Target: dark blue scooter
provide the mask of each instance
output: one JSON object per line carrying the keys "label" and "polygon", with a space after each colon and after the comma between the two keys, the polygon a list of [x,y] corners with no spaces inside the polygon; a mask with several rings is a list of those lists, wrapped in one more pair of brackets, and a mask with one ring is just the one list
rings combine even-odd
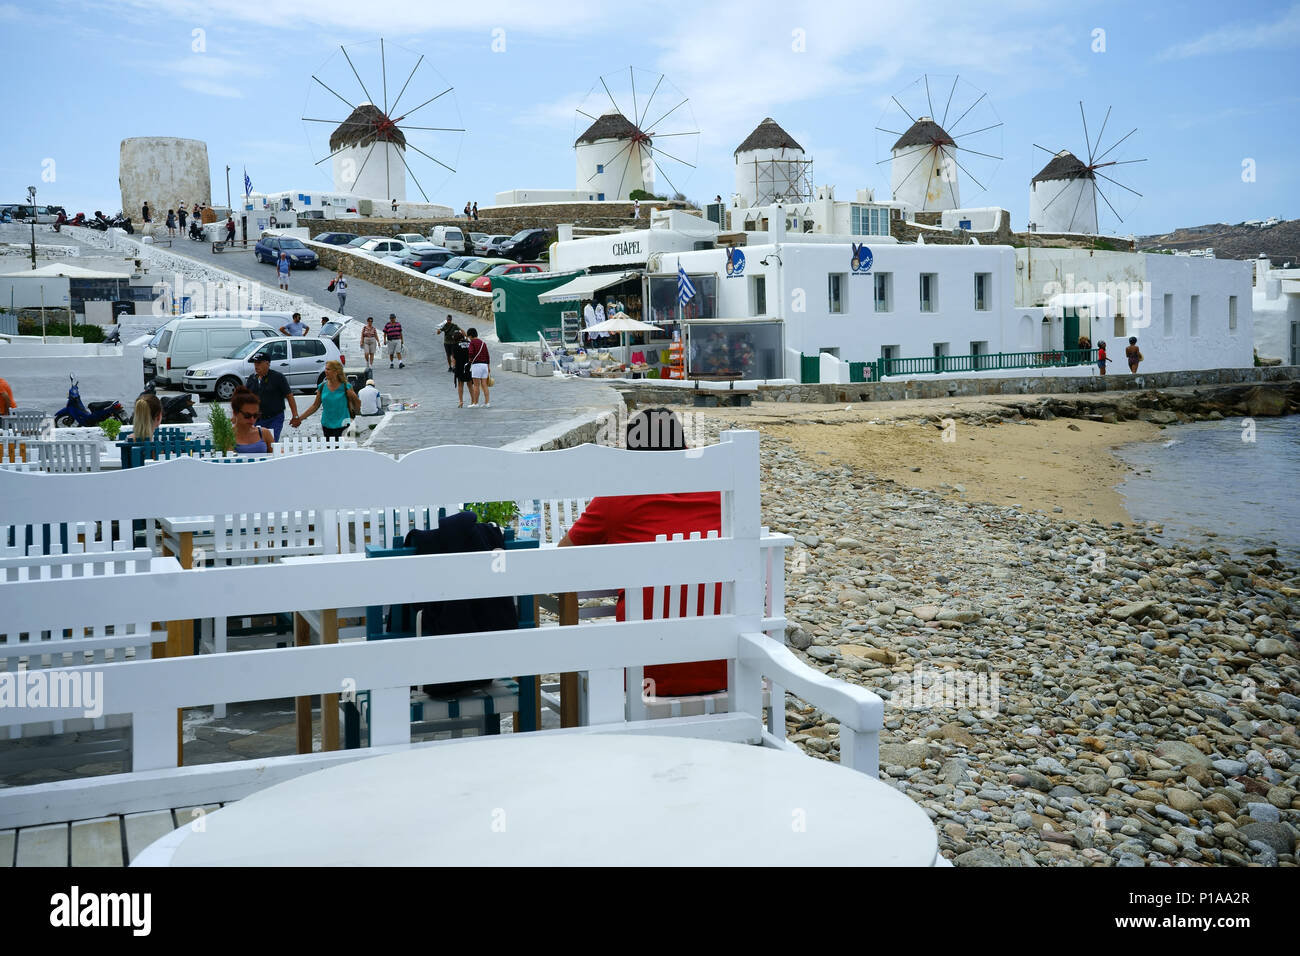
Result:
{"label": "dark blue scooter", "polygon": [[126,413],[119,401],[90,402],[89,410],[82,402],[77,381],[70,375],[70,387],[68,393],[67,405],[54,415],[55,427],[94,426],[111,417],[115,417],[124,424],[128,421]]}

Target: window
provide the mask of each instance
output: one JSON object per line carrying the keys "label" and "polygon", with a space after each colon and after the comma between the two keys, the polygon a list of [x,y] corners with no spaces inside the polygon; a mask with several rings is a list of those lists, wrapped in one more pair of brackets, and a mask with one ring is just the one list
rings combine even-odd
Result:
{"label": "window", "polygon": [[284,361],[288,359],[287,342],[283,340],[268,342],[259,349],[257,354],[262,355],[266,355],[270,361]]}
{"label": "window", "polygon": [[936,297],[937,293],[937,274],[923,272],[920,276],[920,312],[931,313],[937,311]]}
{"label": "window", "polygon": [[1190,298],[1189,323],[1189,335],[1195,337],[1199,335],[1199,295],[1192,295]]}
{"label": "window", "polygon": [[882,345],[880,350],[882,359],[889,360],[897,360],[900,356],[900,345]]}
{"label": "window", "polygon": [[751,278],[751,301],[752,309],[751,314],[755,316],[761,316],[766,314],[767,309],[766,305],[765,276],[755,276]]}
{"label": "window", "polygon": [[1113,327],[1113,336],[1117,338],[1122,338],[1125,336],[1126,328],[1125,318],[1122,314],[1118,314],[1114,316]]}
{"label": "window", "polygon": [[596,169],[597,174],[602,174],[604,171],[604,164],[597,164]]}
{"label": "window", "polygon": [[850,232],[854,235],[889,235],[889,210],[870,206],[851,204],[850,209]]}
{"label": "window", "polygon": [[323,355],[327,352],[323,341],[316,339],[308,339],[304,341],[294,341],[292,350],[295,358],[303,358]]}
{"label": "window", "polygon": [[974,369],[983,369],[989,367],[987,357],[989,350],[987,341],[972,341],[970,344],[970,350],[969,354],[974,357],[972,365]]}
{"label": "window", "polygon": [[1228,303],[1228,327],[1231,332],[1237,330],[1237,296],[1229,296]]}
{"label": "window", "polygon": [[841,314],[845,312],[845,292],[844,283],[846,276],[840,272],[828,275],[828,311],[833,314]]}
{"label": "window", "polygon": [[874,311],[878,313],[887,313],[892,311],[892,273],[885,272],[874,274]]}
{"label": "window", "polygon": [[1173,294],[1167,293],[1163,295],[1163,335],[1170,338],[1173,334],[1174,314]]}
{"label": "window", "polygon": [[605,194],[603,193],[598,193],[596,197],[598,201],[604,201],[605,199]]}
{"label": "window", "polygon": [[975,273],[974,278],[974,307],[976,311],[990,311],[989,297],[991,286],[991,273]]}

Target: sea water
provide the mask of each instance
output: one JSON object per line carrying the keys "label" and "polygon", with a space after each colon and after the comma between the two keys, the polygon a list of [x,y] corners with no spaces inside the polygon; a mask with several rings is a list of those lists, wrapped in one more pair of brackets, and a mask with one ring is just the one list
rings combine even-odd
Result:
{"label": "sea water", "polygon": [[1222,546],[1236,552],[1275,543],[1280,557],[1289,564],[1300,561],[1300,416],[1253,419],[1231,418],[1216,422],[1200,422],[1166,428],[1158,440],[1123,446],[1115,454],[1135,471],[1118,487],[1128,513],[1137,521],[1156,521],[1164,527],[1164,539],[1197,546]]}

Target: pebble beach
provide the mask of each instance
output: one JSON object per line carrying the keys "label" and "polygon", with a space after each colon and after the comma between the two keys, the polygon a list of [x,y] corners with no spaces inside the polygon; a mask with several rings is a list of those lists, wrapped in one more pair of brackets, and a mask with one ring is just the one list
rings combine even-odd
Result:
{"label": "pebble beach", "polygon": [[[787,551],[787,639],[796,653],[824,672],[874,691],[887,702],[880,751],[881,777],[922,805],[937,827],[942,853],[958,866],[1293,866],[1300,813],[1300,574],[1268,545],[1233,553],[1209,540],[1197,549],[1157,541],[1158,526],[1129,522],[1111,487],[1126,470],[1107,450],[1118,443],[1164,436],[1150,423],[1026,422],[1009,409],[975,405],[957,413],[908,403],[897,409],[845,410],[816,406],[720,410],[693,423],[701,439],[722,428],[760,428],[764,524],[798,539]],[[839,729],[833,718],[789,699],[786,715],[789,737],[814,757],[836,761]],[[949,414],[957,414],[957,440],[988,460],[984,469],[969,467],[963,481],[936,467]],[[1051,440],[1076,441],[1063,468]],[[1068,477],[1093,493],[1061,485]]]}

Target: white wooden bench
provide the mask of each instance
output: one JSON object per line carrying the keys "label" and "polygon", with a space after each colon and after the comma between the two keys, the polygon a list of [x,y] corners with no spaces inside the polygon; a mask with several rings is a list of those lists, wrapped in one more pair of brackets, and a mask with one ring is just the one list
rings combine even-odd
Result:
{"label": "white wooden bench", "polygon": [[[719,444],[687,453],[633,453],[589,445],[563,451],[522,453],[466,446],[424,449],[397,460],[353,449],[331,456],[327,481],[309,455],[259,463],[258,505],[269,511],[349,509],[363,489],[382,489],[385,501],[421,508],[451,501],[590,498],[599,495],[722,491],[722,535],[716,539],[372,559],[362,557],[4,583],[10,632],[74,629],[147,615],[161,621],[483,597],[621,588],[634,595],[642,587],[723,585],[722,611],[719,615],[308,646],[189,657],[86,664],[82,670],[103,674],[104,713],[130,713],[133,772],[0,790],[0,829],[238,799],[271,784],[359,757],[440,743],[411,744],[410,686],[508,675],[582,672],[586,685],[587,726],[552,733],[619,732],[694,736],[794,750],[783,737],[785,689],[838,718],[842,764],[874,776],[884,704],[876,694],[829,678],[799,662],[784,646],[783,594],[763,584],[774,554],[760,545],[758,434],[726,431]],[[246,484],[230,481],[230,466],[182,458],[147,468],[83,475],[34,475],[0,472],[0,500],[6,501],[6,520],[19,526],[56,527],[69,522],[103,528],[157,514],[238,511],[250,498]],[[322,694],[324,714],[348,688],[370,689],[370,747],[178,768],[177,710],[214,700],[265,700]],[[624,684],[643,666],[726,659],[731,713],[648,720],[629,719]],[[0,708],[0,728],[81,716],[67,707]],[[772,704],[763,720],[763,678],[772,684]]]}

